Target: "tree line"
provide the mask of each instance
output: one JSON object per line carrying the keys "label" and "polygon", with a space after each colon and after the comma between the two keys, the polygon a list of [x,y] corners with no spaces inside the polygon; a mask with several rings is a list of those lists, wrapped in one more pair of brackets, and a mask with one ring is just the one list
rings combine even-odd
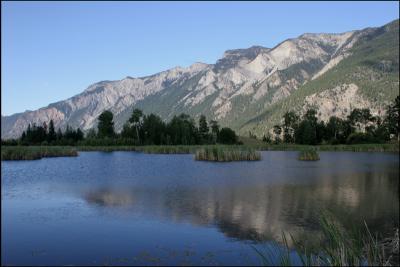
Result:
{"label": "tree line", "polygon": [[78,128],[74,129],[67,124],[65,131],[62,131],[60,127],[56,132],[53,120],[50,120],[49,125],[45,122],[41,125],[32,124],[28,124],[27,128],[18,139],[2,140],[1,143],[3,145],[76,145],[79,141],[84,140],[84,133]]}
{"label": "tree line", "polygon": [[169,122],[164,122],[158,115],[152,114],[146,115],[139,109],[134,109],[129,119],[123,126],[121,133],[117,134],[114,129],[113,114],[109,111],[105,111],[99,116],[99,120],[97,130],[92,129],[88,132],[86,143],[89,145],[96,145],[103,142],[119,140],[121,142],[127,142],[132,145],[195,145],[220,143],[225,144],[236,144],[238,140],[236,133],[231,129],[227,127],[221,129],[217,121],[212,120],[208,123],[205,116],[201,115],[197,126],[195,120],[186,114],[181,114],[172,118]]}
{"label": "tree line", "polygon": [[55,131],[53,119],[49,121],[49,126],[46,122],[41,125],[29,124],[27,128],[18,139],[2,140],[2,145],[190,145],[213,144],[219,143],[224,144],[234,144],[238,143],[238,138],[236,134],[232,129],[225,127],[221,129],[217,121],[212,120],[208,123],[205,116],[201,115],[197,126],[194,119],[186,114],[181,114],[172,118],[169,122],[165,122],[158,116],[154,114],[145,115],[140,109],[134,109],[129,119],[123,126],[121,133],[116,132],[114,126],[114,117],[112,112],[107,110],[101,113],[98,119],[97,129],[92,127],[85,136],[80,128],[74,129],[68,125],[63,132],[60,127]]}
{"label": "tree line", "polygon": [[[164,122],[160,117],[154,114],[145,115],[140,109],[133,109],[131,115],[124,125],[120,134],[115,131],[113,113],[107,110],[99,114],[97,127],[89,130],[85,136],[80,128],[75,129],[67,125],[63,132],[59,127],[56,132],[52,119],[48,125],[45,121],[42,125],[30,124],[18,139],[2,140],[2,145],[143,145],[190,145],[213,144],[219,143],[224,144],[236,144],[240,143],[236,134],[232,129],[226,127],[221,129],[217,121],[213,120],[208,122],[205,116],[201,114],[197,126],[194,119],[185,113],[175,116],[168,122]],[[364,109],[354,109],[344,120],[335,116],[330,117],[327,123],[317,119],[317,109],[308,109],[302,117],[292,111],[286,112],[283,117],[283,124],[273,125],[273,135],[268,133],[262,137],[264,142],[271,143],[289,143],[313,145],[326,144],[384,143],[397,136],[397,140],[400,140],[399,128],[400,98],[398,95],[394,102],[386,107],[386,115],[382,118],[378,116],[373,116],[368,108]],[[250,132],[250,137],[255,138]]]}
{"label": "tree line", "polygon": [[378,116],[373,116],[368,108],[362,109],[355,108],[351,112],[344,120],[335,116],[331,116],[326,124],[324,121],[317,120],[317,109],[308,109],[302,117],[292,111],[286,112],[283,117],[283,124],[278,124],[273,126],[273,139],[269,133],[263,136],[263,141],[270,143],[291,143],[312,145],[323,144],[347,144],[370,143],[384,143],[395,137],[400,140],[399,128],[400,98],[398,95],[393,103],[387,106],[386,115],[382,118]]}

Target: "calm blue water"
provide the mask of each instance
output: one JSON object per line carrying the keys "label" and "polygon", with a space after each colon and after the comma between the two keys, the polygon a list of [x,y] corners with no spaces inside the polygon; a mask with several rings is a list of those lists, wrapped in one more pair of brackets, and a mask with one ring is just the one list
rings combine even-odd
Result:
{"label": "calm blue water", "polygon": [[321,161],[315,162],[302,162],[297,160],[297,152],[272,152],[262,152],[262,161],[250,162],[215,163],[194,161],[192,155],[159,155],[130,152],[80,152],[78,157],[49,158],[33,161],[1,161],[2,184],[1,193],[2,202],[1,257],[2,265],[91,265],[96,264],[119,265],[201,264],[206,265],[256,265],[260,262],[251,246],[258,239],[257,247],[270,246],[274,240],[279,241],[282,231],[289,232],[296,237],[313,237],[319,233],[318,218],[321,210],[330,210],[346,228],[366,220],[372,230],[383,234],[391,233],[393,226],[398,225],[399,213],[399,158],[397,154],[377,153],[320,152]]}

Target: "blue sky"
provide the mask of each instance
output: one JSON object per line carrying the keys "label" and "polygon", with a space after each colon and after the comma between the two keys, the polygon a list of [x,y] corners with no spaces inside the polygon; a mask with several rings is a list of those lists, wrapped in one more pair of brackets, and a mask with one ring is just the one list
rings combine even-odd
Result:
{"label": "blue sky", "polygon": [[103,80],[116,80],[127,76],[138,77],[153,74],[177,66],[187,66],[195,62],[214,63],[227,49],[244,48],[254,45],[272,47],[285,39],[298,36],[306,32],[340,32],[382,25],[400,17],[398,2],[263,2],[84,2],[2,2],[1,31],[2,80],[1,82],[2,116],[46,106],[50,103],[63,100],[81,92],[90,84]]}

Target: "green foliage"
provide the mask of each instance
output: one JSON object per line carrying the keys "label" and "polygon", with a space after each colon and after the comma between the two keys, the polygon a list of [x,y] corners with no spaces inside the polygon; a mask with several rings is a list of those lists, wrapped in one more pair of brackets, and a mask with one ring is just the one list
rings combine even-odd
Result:
{"label": "green foliage", "polygon": [[49,128],[47,132],[47,127],[46,123],[43,123],[43,126],[37,126],[33,124],[32,128],[30,124],[29,124],[26,131],[23,132],[21,136],[17,141],[17,145],[74,145],[78,141],[83,139],[83,132],[79,128],[75,130],[68,125],[67,125],[65,133],[62,133],[61,129],[58,129],[56,134],[55,132],[54,125],[52,119],[49,124]]}
{"label": "green foliage", "polygon": [[[21,140],[13,139],[2,140],[4,139],[1,140],[1,145],[4,146],[15,146],[19,145],[20,141]],[[24,138],[25,140],[25,135],[24,137],[25,132],[24,131],[22,135]]]}
{"label": "green foliage", "polygon": [[63,134],[60,128],[57,130],[56,136],[56,140],[59,141],[63,138]]}
{"label": "green foliage", "polygon": [[315,126],[313,126],[311,122],[307,120],[302,120],[296,132],[295,133],[296,142],[300,144],[313,145],[317,144],[316,143],[316,131]]}
{"label": "green foliage", "polygon": [[50,120],[48,133],[47,138],[48,142],[51,142],[56,140],[56,135],[55,131],[54,124],[53,120]]}
{"label": "green foliage", "polygon": [[193,119],[189,115],[185,114],[182,114],[178,116],[174,116],[172,120],[167,124],[168,131],[168,135],[169,135],[167,144],[180,145],[178,144],[185,145],[189,145],[200,144],[200,138],[197,127],[196,127]]}
{"label": "green foliage", "polygon": [[96,138],[97,134],[95,129],[93,128],[89,130],[86,135],[86,138],[91,139]]}
{"label": "green foliage", "polygon": [[209,129],[206,118],[204,115],[201,115],[199,121],[199,133],[201,140],[202,143],[208,143],[210,139]]}
{"label": "green foliage", "polygon": [[299,117],[294,111],[288,111],[290,112],[286,112],[283,117],[284,119],[284,123],[283,127],[284,133],[284,142],[288,143],[292,143],[295,142],[295,138],[294,133],[296,128],[297,130]]}
{"label": "green foliage", "polygon": [[386,122],[388,125],[388,130],[389,134],[397,135],[397,139],[399,142],[400,138],[400,96],[397,96],[393,104],[388,106]]}
{"label": "green foliage", "polygon": [[210,123],[212,138],[211,143],[216,143],[218,139],[218,136],[220,131],[218,122],[214,120],[211,120]]}
{"label": "green foliage", "polygon": [[141,130],[143,123],[144,115],[143,117],[143,112],[139,109],[135,108],[132,112],[131,116],[124,126],[123,135],[123,137],[129,138],[128,137],[134,138],[137,142],[139,144],[143,141],[141,138],[142,134],[143,136],[143,131]]}
{"label": "green foliage", "polygon": [[272,142],[272,141],[271,137],[269,133],[265,134],[267,135],[263,135],[262,141],[268,144],[271,144]]}
{"label": "green foliage", "polygon": [[217,141],[222,143],[233,144],[237,144],[237,138],[235,132],[229,128],[224,129],[220,135],[219,124],[215,121],[210,121],[211,133],[205,116],[200,116],[199,127],[197,127],[193,118],[186,114],[181,114],[172,118],[170,122],[166,123],[158,116],[154,114],[144,115],[142,111],[138,109],[134,109],[131,116],[125,124],[120,134],[114,133],[113,122],[113,114],[109,111],[104,111],[99,117],[98,130],[97,135],[95,129],[90,129],[85,138],[83,133],[79,128],[75,130],[68,125],[64,133],[59,128],[55,134],[54,129],[54,124],[50,120],[49,135],[46,131],[47,128],[45,124],[39,127],[28,125],[27,131],[24,131],[20,139],[16,140],[2,140],[2,144],[7,145],[16,145],[20,144],[24,145],[43,144],[44,140],[46,145],[71,145],[92,146],[136,145],[186,145],[215,144]]}
{"label": "green foliage", "polygon": [[165,144],[166,142],[166,127],[165,123],[161,120],[161,118],[153,114],[149,114],[151,115],[144,116],[143,121],[142,127],[140,130],[140,132],[142,136],[143,143],[147,145],[158,145]]}
{"label": "green foliage", "polygon": [[125,123],[123,126],[123,128],[121,132],[121,137],[124,138],[129,138],[135,135],[136,134],[135,131],[134,127],[131,127],[129,123]]}
{"label": "green foliage", "polygon": [[278,144],[281,142],[281,138],[280,138],[282,131],[282,127],[279,125],[274,125],[273,127],[273,131],[275,135],[275,143]]}
{"label": "green foliage", "polygon": [[346,139],[347,134],[346,127],[347,126],[345,121],[335,116],[331,116],[333,117],[330,117],[328,123],[326,124],[325,135],[325,140],[330,143],[333,144],[344,143]]}
{"label": "green foliage", "polygon": [[373,139],[369,134],[358,132],[353,132],[355,133],[351,133],[347,138],[346,143],[349,144],[362,144],[373,143],[374,140]]}
{"label": "green foliage", "polygon": [[364,128],[365,126],[368,122],[372,122],[374,119],[371,114],[369,109],[362,109],[354,108],[348,117],[348,121],[349,123],[352,127],[356,127],[360,132],[363,126]]}
{"label": "green foliage", "polygon": [[225,127],[221,129],[218,136],[218,143],[225,144],[236,144],[237,142],[237,138],[236,134],[232,129]]}
{"label": "green foliage", "polygon": [[293,111],[285,113],[283,118],[284,122],[283,125],[274,125],[273,130],[275,134],[275,143],[279,144],[282,127],[284,130],[284,139],[285,143],[294,143],[306,145],[315,145],[325,143],[334,144],[356,144],[379,143],[383,143],[390,140],[390,134],[395,135],[399,138],[399,97],[397,97],[393,104],[389,105],[387,108],[386,116],[383,120],[379,117],[372,116],[369,109],[353,109],[347,119],[344,120],[334,116],[330,117],[327,124],[322,121],[318,121],[317,114],[317,110],[313,109],[307,110],[299,123],[299,117]]}
{"label": "green foliage", "polygon": [[109,137],[114,137],[115,135],[114,129],[113,114],[111,111],[106,110],[101,113],[98,119],[98,135],[100,138]]}
{"label": "green foliage", "polygon": [[318,119],[316,115],[317,115],[317,110],[315,109],[311,109],[307,110],[303,118],[305,120],[306,120],[314,127],[316,126]]}

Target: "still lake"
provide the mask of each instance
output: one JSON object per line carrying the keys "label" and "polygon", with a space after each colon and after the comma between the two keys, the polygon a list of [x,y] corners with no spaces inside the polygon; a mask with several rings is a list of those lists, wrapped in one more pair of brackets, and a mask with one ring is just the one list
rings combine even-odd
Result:
{"label": "still lake", "polygon": [[364,219],[372,231],[384,234],[393,233],[393,227],[399,225],[399,154],[382,153],[320,152],[320,161],[314,162],[297,161],[297,152],[266,151],[262,153],[262,161],[219,163],[194,161],[193,155],[160,155],[131,152],[80,152],[78,157],[46,158],[34,161],[1,161],[1,168],[1,213],[1,265],[158,265],[162,264],[173,265],[191,264],[200,265],[258,265],[260,261],[251,245],[267,246],[280,239],[282,231],[288,232],[298,238],[312,238],[319,234],[318,217],[322,210],[330,210],[345,227],[361,225]]}

